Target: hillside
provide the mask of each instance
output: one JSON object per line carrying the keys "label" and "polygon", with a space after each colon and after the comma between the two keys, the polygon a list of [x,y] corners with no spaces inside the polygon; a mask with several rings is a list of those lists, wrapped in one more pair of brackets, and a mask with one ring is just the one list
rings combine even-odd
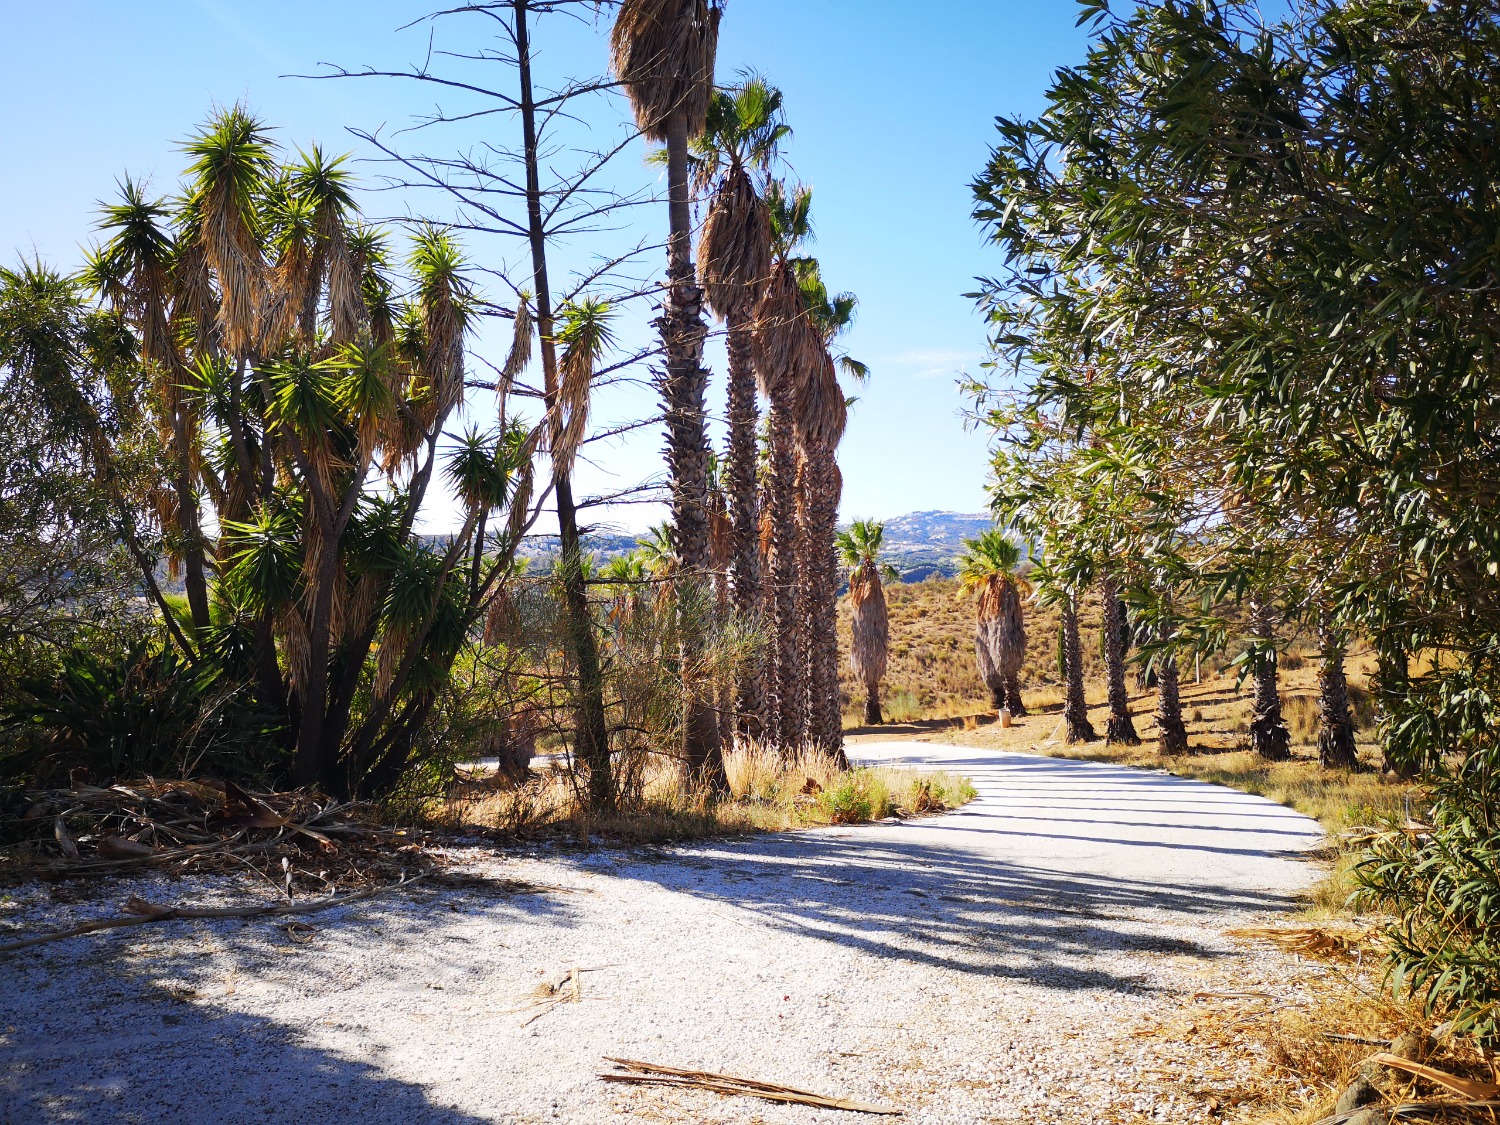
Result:
{"label": "hillside", "polygon": [[[891,642],[890,659],[883,694],[887,722],[899,723],[993,714],[992,705],[976,671],[973,643],[973,604],[954,579],[936,579],[887,587]],[[1248,730],[1249,687],[1240,688],[1230,662],[1237,648],[1229,652],[1204,658],[1197,668],[1202,684],[1194,684],[1194,665],[1188,660],[1182,669],[1184,706],[1194,744],[1230,747]],[[1063,697],[1057,659],[1059,616],[1055,608],[1026,603],[1027,657],[1021,674],[1023,698],[1031,711],[1059,708]],[[1283,707],[1296,744],[1309,746],[1316,738],[1316,663],[1309,638],[1296,637],[1281,663]],[[1106,698],[1099,630],[1100,608],[1097,595],[1090,595],[1080,607],[1086,687],[1091,706]],[[862,716],[863,690],[848,671],[849,609],[846,597],[840,602],[841,688],[846,727],[858,727]],[[1363,652],[1352,655],[1348,667],[1357,721],[1367,731],[1373,722],[1368,694],[1363,689],[1370,659]],[[1155,691],[1137,689],[1134,667],[1128,675],[1138,730],[1145,738],[1153,728],[1148,719],[1155,705]]]}
{"label": "hillside", "polygon": [[956,558],[963,548],[963,539],[975,537],[993,526],[993,519],[986,513],[966,514],[943,511],[921,511],[885,520],[883,554],[906,583],[919,582],[933,576],[952,577],[957,573]]}

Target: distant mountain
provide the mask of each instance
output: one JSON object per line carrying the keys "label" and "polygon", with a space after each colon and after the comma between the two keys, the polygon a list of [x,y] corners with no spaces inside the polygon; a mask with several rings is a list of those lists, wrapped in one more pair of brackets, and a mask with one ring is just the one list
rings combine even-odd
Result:
{"label": "distant mountain", "polygon": [[[885,520],[884,555],[901,576],[902,582],[918,582],[933,576],[953,577],[958,569],[956,560],[963,548],[963,539],[975,537],[994,526],[989,514],[969,514],[941,511],[921,511]],[[584,549],[602,562],[627,554],[637,546],[637,537],[629,534],[596,533],[584,537]],[[518,551],[518,555],[529,560],[532,574],[550,569],[560,555],[557,536],[529,536]]]}
{"label": "distant mountain", "polygon": [[922,581],[932,576],[953,577],[958,571],[956,559],[963,549],[963,539],[976,537],[995,525],[987,513],[969,514],[941,511],[923,511],[885,520],[884,553],[905,582]]}

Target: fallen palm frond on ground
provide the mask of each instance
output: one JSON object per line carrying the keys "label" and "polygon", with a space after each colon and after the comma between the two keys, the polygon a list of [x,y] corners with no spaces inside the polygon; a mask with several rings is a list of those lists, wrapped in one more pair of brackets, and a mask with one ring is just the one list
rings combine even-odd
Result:
{"label": "fallen palm frond on ground", "polygon": [[57,880],[158,871],[180,874],[253,872],[288,897],[298,891],[364,887],[404,879],[435,868],[418,833],[377,824],[366,807],[335,803],[312,792],[248,792],[232,782],[146,780],[108,786],[76,785],[67,789],[26,791],[23,814],[0,819],[0,879],[15,881],[34,879]]}
{"label": "fallen palm frond on ground", "polygon": [[599,1078],[614,1082],[703,1089],[733,1096],[748,1096],[778,1102],[881,1115],[902,1115],[903,1111],[898,1108],[829,1097],[793,1087],[710,1072],[675,1068],[635,1060],[607,1057],[606,1061],[618,1068],[615,1072],[600,1073]]}
{"label": "fallen palm frond on ground", "polygon": [[1357,960],[1374,941],[1374,932],[1366,928],[1349,927],[1335,929],[1325,926],[1284,927],[1258,926],[1226,930],[1228,936],[1247,940],[1267,942],[1286,952],[1327,959]]}
{"label": "fallen palm frond on ground", "polygon": [[426,877],[419,875],[393,884],[344,895],[333,895],[305,902],[259,904],[240,907],[217,907],[162,906],[132,896],[124,903],[124,916],[96,920],[63,930],[50,932],[0,946],[0,955],[10,954],[40,945],[102,931],[181,919],[203,919],[250,918],[275,915],[307,915],[362,901],[409,886]]}

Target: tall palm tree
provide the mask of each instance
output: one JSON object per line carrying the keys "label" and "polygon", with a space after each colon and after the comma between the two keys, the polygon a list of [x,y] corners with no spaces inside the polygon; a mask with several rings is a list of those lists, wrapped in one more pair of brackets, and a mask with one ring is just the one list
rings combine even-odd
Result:
{"label": "tall palm tree", "polygon": [[1118,584],[1112,576],[1106,575],[1101,581],[1102,631],[1108,688],[1109,713],[1106,732],[1106,744],[1139,745],[1141,741],[1135,730],[1129,706],[1129,699],[1125,679],[1125,664],[1127,641],[1126,607],[1119,594]]}
{"label": "tall palm tree", "polygon": [[1019,688],[1019,673],[1025,657],[1026,639],[1022,598],[1030,592],[1028,584],[1017,573],[1022,554],[1020,546],[1002,531],[991,528],[976,539],[966,539],[960,559],[960,578],[963,591],[976,598],[975,648],[977,665],[997,709],[1007,708],[1015,717],[1027,714]]}
{"label": "tall palm tree", "polygon": [[794,272],[783,258],[774,268],[771,279],[755,308],[753,344],[757,380],[769,403],[767,426],[766,502],[762,523],[766,532],[768,565],[763,574],[764,610],[770,625],[771,642],[768,663],[766,742],[788,751],[803,740],[806,692],[804,650],[799,627],[796,504],[798,385],[809,371],[820,371],[823,353],[821,340],[811,327]]}
{"label": "tall palm tree", "polygon": [[[658,324],[665,355],[664,401],[675,551],[686,573],[699,579],[707,570],[709,548],[707,499],[708,445],[705,426],[707,373],[702,362],[706,326],[692,256],[688,163],[690,139],[703,134],[712,93],[720,7],[711,0],[623,0],[613,25],[611,43],[613,69],[629,96],[639,129],[647,140],[664,144],[667,150],[669,202],[668,277]],[[683,753],[688,766],[716,792],[727,790],[712,701],[696,688],[687,706]]]}
{"label": "tall palm tree", "polygon": [[[868,378],[869,368],[837,347],[837,340],[852,326],[858,302],[852,293],[829,294],[816,258],[803,257],[792,260],[804,304],[823,347],[817,377],[802,384],[798,413],[800,453],[806,469],[806,486],[798,490],[804,609],[808,642],[808,741],[831,751],[842,761],[842,723],[838,682],[838,641],[836,624],[837,572],[834,543],[842,481],[835,453],[846,423],[848,403],[837,378],[840,370],[860,383]],[[802,206],[805,213],[808,201],[804,190]]]}
{"label": "tall palm tree", "polygon": [[889,619],[882,580],[894,581],[897,574],[890,565],[881,563],[880,556],[884,527],[883,523],[871,520],[855,520],[847,531],[838,534],[837,544],[840,560],[848,569],[849,595],[852,610],[850,664],[855,675],[865,687],[866,695],[864,720],[867,725],[882,725],[883,717],[880,702],[880,684],[887,669],[889,645]]}
{"label": "tall palm tree", "polygon": [[1319,678],[1319,726],[1318,741],[1320,760],[1324,767],[1334,769],[1360,769],[1360,764],[1356,750],[1353,719],[1350,707],[1347,680],[1344,667],[1347,643],[1344,632],[1325,617],[1318,625],[1320,655]]}
{"label": "tall palm tree", "polygon": [[[754,178],[765,177],[779,142],[789,130],[782,120],[780,91],[753,74],[740,86],[716,93],[708,111],[706,132],[694,143],[696,179],[715,186],[699,245],[700,281],[711,310],[725,322],[728,363],[728,440],[724,479],[731,529],[731,580],[735,610],[747,619],[759,614],[761,595],[759,532],[756,381],[753,360],[753,318],[755,305],[766,284],[772,264],[772,220]],[[747,662],[738,690],[735,727],[745,736],[759,735],[765,721],[765,671],[760,662]]]}

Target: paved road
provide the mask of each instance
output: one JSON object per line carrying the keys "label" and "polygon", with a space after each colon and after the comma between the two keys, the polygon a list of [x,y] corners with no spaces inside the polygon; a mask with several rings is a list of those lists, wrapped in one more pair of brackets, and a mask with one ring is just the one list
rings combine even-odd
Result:
{"label": "paved road", "polygon": [[[981,797],[963,810],[927,821],[778,835],[642,852],[499,859],[477,849],[467,859],[474,872],[561,886],[566,892],[531,896],[442,891],[319,915],[312,944],[295,945],[268,923],[167,924],[51,946],[34,958],[0,962],[0,1122],[240,1123],[341,1120],[364,1123],[851,1122],[850,1115],[679,1091],[610,1085],[595,1078],[606,1055],[721,1071],[905,1107],[916,1123],[1198,1121],[1207,1097],[1187,1078],[1163,1079],[1164,1068],[1202,1069],[1201,1055],[1171,1056],[1169,1043],[1131,1038],[1131,1029],[1178,1013],[1198,989],[1280,988],[1290,980],[1290,961],[1235,945],[1222,931],[1288,908],[1317,872],[1297,856],[1320,838],[1315,824],[1274,804],[1216,787],[1120,767],[914,743],[861,745],[863,760],[938,766],[973,777]],[[538,982],[573,965],[585,967],[582,1002],[564,1004],[523,1026]],[[193,883],[110,888],[108,900],[71,907],[77,916],[105,913],[131,889],[160,901],[191,898]]]}

